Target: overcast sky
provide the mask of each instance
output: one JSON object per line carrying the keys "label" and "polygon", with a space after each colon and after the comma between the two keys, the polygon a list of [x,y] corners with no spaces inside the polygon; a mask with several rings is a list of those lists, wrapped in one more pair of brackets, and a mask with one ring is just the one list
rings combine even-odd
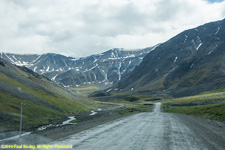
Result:
{"label": "overcast sky", "polygon": [[113,48],[138,49],[153,46],[159,43],[164,42],[182,31],[208,22],[220,20],[225,18],[225,1],[219,0],[133,0],[0,0],[0,51],[12,53],[27,54],[40,54],[49,52],[62,54],[68,56],[81,57],[99,53],[107,50]]}

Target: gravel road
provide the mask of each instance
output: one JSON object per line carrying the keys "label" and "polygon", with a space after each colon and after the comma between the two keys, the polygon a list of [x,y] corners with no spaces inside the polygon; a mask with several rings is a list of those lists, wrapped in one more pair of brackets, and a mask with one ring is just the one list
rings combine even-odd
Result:
{"label": "gravel road", "polygon": [[187,150],[204,150],[225,149],[225,129],[224,124],[220,125],[216,125],[201,119],[189,116],[165,113],[160,111],[161,103],[156,103],[155,106],[154,111],[150,113],[141,113],[133,115],[123,118],[104,124],[98,126],[78,133],[61,139],[51,144],[64,145],[68,145],[73,144],[73,149],[80,150],[124,150],[168,150],[180,150],[178,149]]}

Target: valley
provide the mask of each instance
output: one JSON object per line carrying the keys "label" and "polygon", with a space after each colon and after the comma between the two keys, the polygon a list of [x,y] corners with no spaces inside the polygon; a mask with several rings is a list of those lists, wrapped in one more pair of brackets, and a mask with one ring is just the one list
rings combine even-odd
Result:
{"label": "valley", "polygon": [[[39,55],[33,54],[25,55],[13,54],[1,52],[0,61],[0,144],[45,144],[72,145],[74,149],[172,149],[223,149],[225,137],[225,65],[224,61],[225,55],[225,20],[208,23],[195,28],[184,31],[165,42],[152,47],[133,51],[127,51],[117,48],[109,50],[100,54],[96,54],[81,58],[77,58],[51,53]],[[25,104],[23,108],[23,120],[22,137],[13,137],[18,135],[20,120],[21,104]]]}

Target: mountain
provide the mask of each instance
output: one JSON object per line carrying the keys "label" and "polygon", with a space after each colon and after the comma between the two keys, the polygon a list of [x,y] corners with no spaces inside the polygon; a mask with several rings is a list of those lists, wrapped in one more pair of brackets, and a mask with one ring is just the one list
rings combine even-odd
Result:
{"label": "mountain", "polygon": [[14,64],[21,66],[25,66],[33,71],[43,75],[54,81],[61,83],[65,87],[71,86],[76,87],[74,86],[79,86],[85,84],[102,84],[106,85],[108,84],[112,84],[120,80],[122,76],[132,71],[136,66],[140,64],[142,60],[150,51],[154,50],[155,46],[150,48],[147,48],[142,50],[132,51],[126,51],[117,48],[109,50],[103,53],[89,56],[88,57],[80,58],[67,57],[62,55],[49,53],[41,55],[22,55],[5,53],[1,52],[1,58],[2,58]]}
{"label": "mountain", "polygon": [[51,81],[47,78],[34,72],[26,67],[20,67],[12,64],[0,58],[0,121],[0,131],[11,130],[18,129],[19,125],[20,107],[21,102],[25,104],[23,111],[23,128],[26,129],[34,128],[44,124],[48,124],[53,120],[62,118],[62,117],[74,115],[81,111],[84,111],[92,108],[92,101],[86,100],[79,97],[64,88],[59,86],[55,83]]}
{"label": "mountain", "polygon": [[193,29],[187,30],[177,35],[166,42],[161,44],[152,51],[143,59],[142,63],[133,70],[130,74],[125,77],[116,85],[109,90],[114,91],[119,91],[123,92],[128,91],[134,91],[144,93],[153,93],[158,91],[162,94],[168,94],[174,96],[182,96],[198,94],[198,93],[206,91],[219,89],[224,87],[225,71],[225,19],[220,21],[208,23]]}

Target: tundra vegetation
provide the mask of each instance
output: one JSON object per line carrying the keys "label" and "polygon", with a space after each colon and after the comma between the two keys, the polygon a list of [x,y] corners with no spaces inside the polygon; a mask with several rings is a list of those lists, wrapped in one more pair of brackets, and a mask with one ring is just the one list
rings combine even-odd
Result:
{"label": "tundra vegetation", "polygon": [[178,113],[182,114],[191,115],[198,117],[215,120],[225,122],[225,92],[221,92],[223,91],[221,90],[217,91],[208,92],[198,95],[185,97],[170,99],[166,99],[163,103],[163,108],[165,112],[174,113]]}

